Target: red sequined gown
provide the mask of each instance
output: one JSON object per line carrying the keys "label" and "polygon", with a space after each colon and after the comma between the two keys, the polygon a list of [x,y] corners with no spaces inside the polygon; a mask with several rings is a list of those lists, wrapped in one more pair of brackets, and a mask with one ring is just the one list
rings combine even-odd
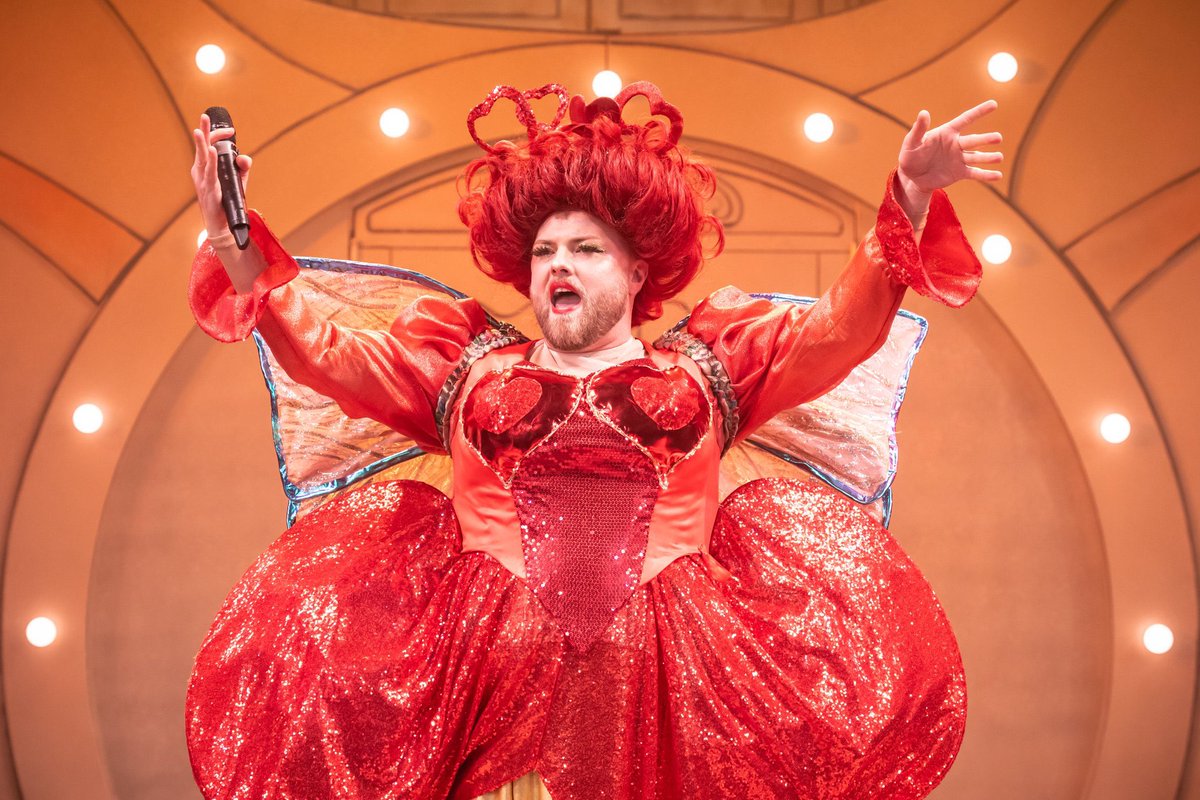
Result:
{"label": "red sequined gown", "polygon": [[[698,365],[680,353],[647,348],[647,356],[577,379],[529,363],[527,343],[495,349],[469,364],[462,359],[489,323],[475,301],[420,300],[385,334],[354,334],[310,318],[288,283],[296,266],[257,219],[253,235],[271,264],[250,294],[235,295],[210,247],[200,250],[193,273],[191,301],[202,327],[222,340],[242,339],[255,324],[291,376],[334,398],[350,416],[371,416],[454,458],[454,500],[425,484],[405,480],[372,485],[320,506],[284,533],[233,588],[201,649],[187,698],[187,736],[197,782],[207,798],[471,798],[535,770],[556,798],[918,798],[942,779],[957,752],[965,721],[965,684],[955,639],[928,585],[888,533],[838,493],[813,482],[756,480],[717,503],[718,462],[724,445],[722,411]],[[919,251],[889,188],[878,223],[835,286],[808,311],[723,290],[696,306],[687,328],[719,361],[737,402],[738,440],[776,412],[829,390],[883,341],[907,284],[955,306],[967,302],[980,271],[944,195],[936,195]],[[439,395],[454,375],[463,376],[447,415],[436,414]]]}

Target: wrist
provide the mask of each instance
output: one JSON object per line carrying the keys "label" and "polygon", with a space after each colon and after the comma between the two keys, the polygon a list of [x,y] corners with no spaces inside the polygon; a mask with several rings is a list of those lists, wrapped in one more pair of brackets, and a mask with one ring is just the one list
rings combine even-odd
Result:
{"label": "wrist", "polygon": [[230,230],[227,229],[215,234],[210,231],[207,232],[207,241],[211,243],[213,247],[219,250],[232,246],[236,247],[235,237]]}
{"label": "wrist", "polygon": [[929,210],[932,193],[922,190],[909,178],[898,168],[896,175],[896,199],[915,229],[922,227]]}

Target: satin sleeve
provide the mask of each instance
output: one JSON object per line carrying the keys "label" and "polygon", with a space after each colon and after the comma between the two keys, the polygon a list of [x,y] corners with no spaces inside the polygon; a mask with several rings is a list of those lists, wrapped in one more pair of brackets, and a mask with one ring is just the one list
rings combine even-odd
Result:
{"label": "satin sleeve", "polygon": [[302,294],[288,283],[298,274],[298,266],[256,212],[251,212],[251,237],[268,261],[249,292],[239,294],[233,287],[214,248],[207,241],[195,255],[189,287],[189,304],[200,327],[213,338],[226,342],[244,340],[256,328],[290,378],[334,400],[348,416],[372,418],[408,436],[428,452],[445,452],[435,418],[436,403],[442,388],[475,337],[490,327],[485,313],[475,300],[422,296],[404,309],[387,331],[354,329],[333,324],[310,311]]}
{"label": "satin sleeve", "polygon": [[896,199],[895,172],[890,176],[875,226],[862,241],[844,271],[820,299],[808,307],[755,298],[730,286],[720,290],[696,305],[686,329],[712,351],[729,379],[737,405],[738,427],[733,442],[739,442],[780,411],[816,398],[838,385],[851,371],[883,345],[907,287],[952,307],[964,306],[976,292],[983,272],[944,191],[933,194],[922,238],[917,244],[912,226]]}

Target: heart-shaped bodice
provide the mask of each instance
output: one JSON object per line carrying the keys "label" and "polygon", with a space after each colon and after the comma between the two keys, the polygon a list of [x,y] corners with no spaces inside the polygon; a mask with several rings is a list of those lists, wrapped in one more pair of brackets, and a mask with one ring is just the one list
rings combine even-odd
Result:
{"label": "heart-shaped bodice", "polygon": [[527,376],[510,374],[499,379],[489,381],[480,388],[476,402],[473,406],[473,421],[485,430],[495,435],[505,434],[518,422],[525,418],[542,397],[542,385],[536,380]]}
{"label": "heart-shaped bodice", "polygon": [[520,527],[521,553],[527,585],[562,626],[572,646],[585,648],[602,636],[614,615],[638,587],[648,549],[650,525],[672,469],[698,450],[711,423],[712,405],[696,381],[681,367],[661,368],[643,358],[582,377],[565,375],[526,363],[485,374],[468,392],[459,416],[462,440],[512,495],[512,508]]}
{"label": "heart-shaped bodice", "polygon": [[504,371],[486,373],[474,386],[462,407],[461,425],[465,437],[472,448],[507,487],[519,468],[522,459],[566,421],[579,403],[582,387],[577,379],[546,370],[517,365]]}
{"label": "heart-shaped bodice", "polygon": [[665,431],[679,430],[695,419],[700,410],[697,397],[686,380],[669,380],[663,377],[649,376],[642,376],[633,381],[630,387],[630,394],[635,404],[653,421]]}
{"label": "heart-shaped bodice", "polygon": [[674,366],[662,369],[646,358],[598,371],[586,377],[571,376],[523,363],[498,372],[487,373],[474,385],[462,407],[461,423],[464,437],[478,455],[508,487],[524,459],[569,419],[582,400],[599,420],[613,428],[652,462],[659,480],[663,485],[674,466],[694,452],[710,425],[712,409],[703,391],[684,369]]}
{"label": "heart-shaped bodice", "polygon": [[676,366],[660,369],[647,360],[620,365],[600,373],[605,379],[590,381],[586,397],[598,416],[653,461],[660,484],[665,486],[669,474],[678,463],[693,454],[699,446],[711,422],[711,405],[697,384],[685,370]]}

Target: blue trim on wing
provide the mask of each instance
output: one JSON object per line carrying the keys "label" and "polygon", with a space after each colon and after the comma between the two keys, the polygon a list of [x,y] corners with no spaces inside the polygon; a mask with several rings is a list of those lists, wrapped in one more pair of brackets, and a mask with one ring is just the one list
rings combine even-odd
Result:
{"label": "blue trim on wing", "polygon": [[272,437],[284,493],[288,500],[287,527],[291,526],[303,500],[324,495],[347,487],[360,480],[397,464],[426,454],[424,450],[416,445],[378,460],[344,477],[305,488],[299,487],[290,480],[284,452],[279,420],[277,389],[271,374],[268,357],[268,347],[258,332],[254,331],[252,335],[257,348],[260,368],[270,396]]}
{"label": "blue trim on wing", "polygon": [[466,298],[466,294],[422,273],[392,266],[350,260],[307,257],[296,257],[295,260],[299,266],[310,269],[317,269],[327,271],[378,275],[411,280],[422,285],[442,291],[458,299]]}
{"label": "blue trim on wing", "polygon": [[[917,323],[921,331],[910,350],[904,367],[900,375],[890,414],[888,477],[878,491],[868,497],[856,492],[850,486],[810,464],[748,439],[749,443],[785,461],[805,468],[817,477],[855,501],[866,506],[884,497],[884,525],[890,519],[892,500],[891,486],[894,481],[898,464],[898,448],[896,440],[896,421],[907,390],[907,384],[914,360],[923,343],[928,332],[928,323],[926,319],[904,309],[898,309],[897,314]],[[779,302],[788,302],[800,305],[812,305],[818,299],[782,293],[751,293],[752,297]]]}

